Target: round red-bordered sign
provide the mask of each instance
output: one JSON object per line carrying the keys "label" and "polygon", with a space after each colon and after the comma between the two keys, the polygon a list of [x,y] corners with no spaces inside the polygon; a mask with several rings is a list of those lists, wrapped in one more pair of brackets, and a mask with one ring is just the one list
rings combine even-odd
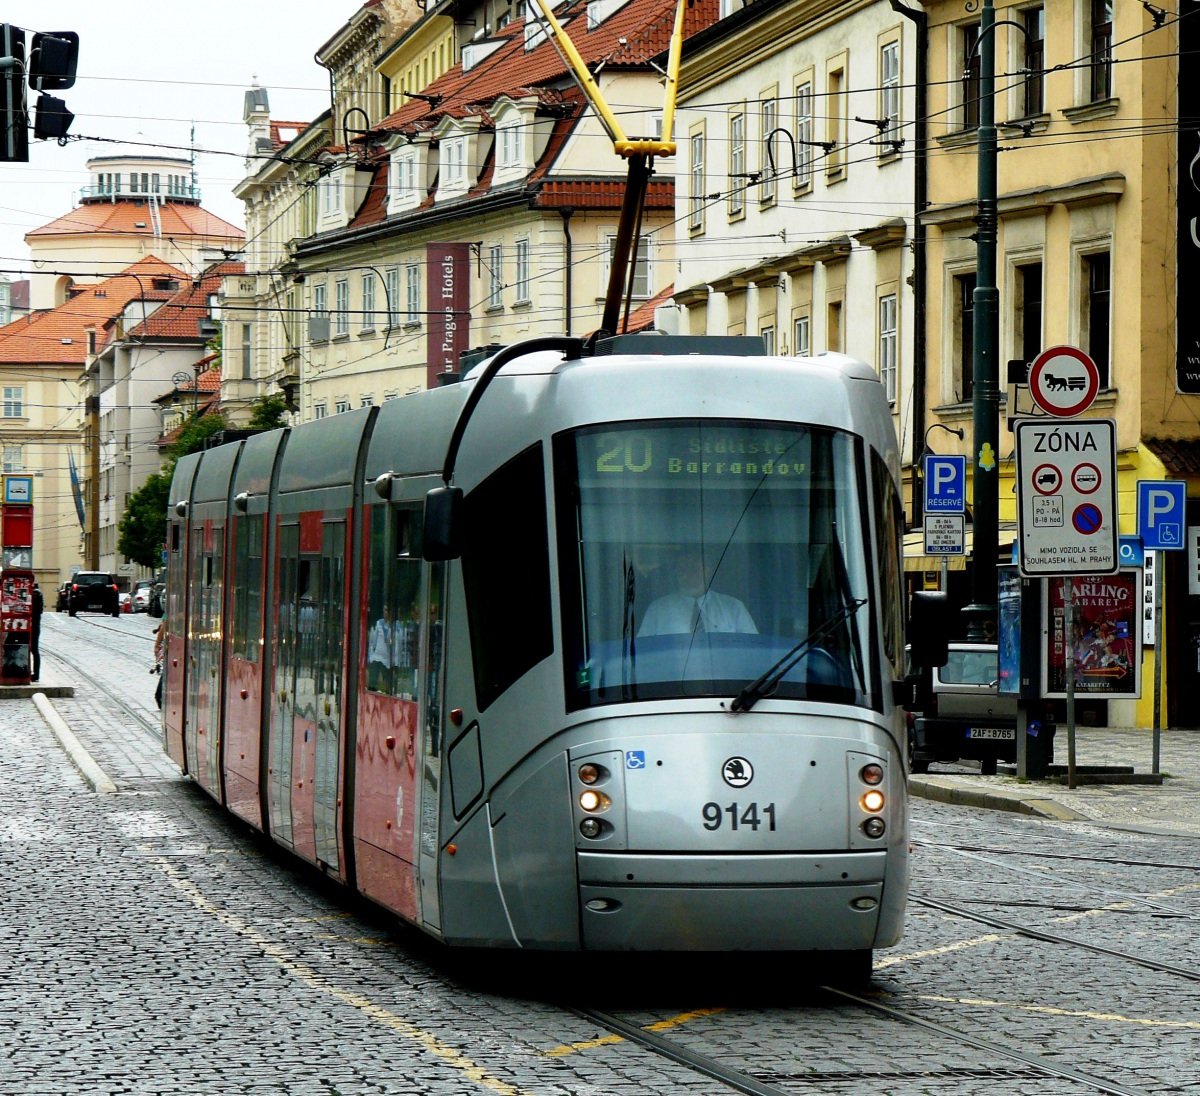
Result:
{"label": "round red-bordered sign", "polygon": [[1088,354],[1077,348],[1065,345],[1048,348],[1035,358],[1029,373],[1029,386],[1031,395],[1036,405],[1048,414],[1058,417],[1072,417],[1080,414],[1090,406],[1098,394],[1100,381],[1098,368]]}

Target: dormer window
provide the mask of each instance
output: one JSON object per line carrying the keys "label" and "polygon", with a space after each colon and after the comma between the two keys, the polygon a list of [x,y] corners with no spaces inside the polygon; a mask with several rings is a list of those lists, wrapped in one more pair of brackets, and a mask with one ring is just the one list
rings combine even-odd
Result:
{"label": "dormer window", "polygon": [[500,169],[511,168],[519,166],[522,160],[521,149],[521,130],[519,118],[513,118],[498,126],[496,131],[497,147],[497,165]]}
{"label": "dormer window", "polygon": [[341,200],[341,176],[335,171],[321,179],[319,186],[320,204],[322,216],[334,216],[340,210]]}
{"label": "dormer window", "polygon": [[590,32],[598,27],[613,14],[627,4],[629,0],[589,0],[587,7],[587,28]]}
{"label": "dormer window", "polygon": [[480,115],[470,115],[462,118],[446,119],[430,134],[438,146],[437,197],[438,201],[460,198],[466,194],[475,183],[479,164],[486,156],[486,148],[481,149],[480,127],[482,119]]}
{"label": "dormer window", "polygon": [[387,210],[390,216],[418,208],[426,197],[429,180],[430,141],[428,136],[420,135],[411,141],[399,136],[395,138],[396,143],[389,151],[388,199]]}
{"label": "dormer window", "polygon": [[461,188],[465,182],[464,166],[465,162],[465,138],[461,137],[447,139],[442,141],[440,151],[440,160],[442,175],[441,186],[447,188]]}

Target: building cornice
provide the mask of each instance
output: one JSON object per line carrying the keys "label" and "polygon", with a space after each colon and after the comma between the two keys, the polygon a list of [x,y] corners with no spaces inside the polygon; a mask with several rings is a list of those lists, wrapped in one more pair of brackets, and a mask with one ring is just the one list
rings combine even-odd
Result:
{"label": "building cornice", "polygon": [[[1060,184],[1012,191],[1000,196],[997,204],[1000,217],[1011,217],[1043,212],[1057,205],[1078,208],[1118,201],[1125,191],[1126,179],[1123,173],[1109,173]],[[920,214],[921,223],[944,228],[973,223],[978,212],[975,198],[961,201],[932,206]]]}

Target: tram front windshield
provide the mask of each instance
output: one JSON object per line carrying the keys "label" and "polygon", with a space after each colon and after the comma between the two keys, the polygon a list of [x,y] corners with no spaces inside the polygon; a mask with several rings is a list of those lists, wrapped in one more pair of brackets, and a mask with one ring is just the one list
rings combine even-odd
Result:
{"label": "tram front windshield", "polygon": [[670,697],[732,696],[765,675],[759,695],[871,706],[871,623],[861,448],[849,434],[811,426],[743,421],[673,420],[614,424],[582,430],[556,438],[556,484],[562,583],[566,691],[570,708]]}

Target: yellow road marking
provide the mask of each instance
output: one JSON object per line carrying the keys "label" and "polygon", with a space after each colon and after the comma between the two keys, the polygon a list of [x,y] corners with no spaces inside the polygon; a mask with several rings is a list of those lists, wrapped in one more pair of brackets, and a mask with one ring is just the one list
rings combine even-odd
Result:
{"label": "yellow road marking", "polygon": [[482,1067],[436,1037],[362,995],[334,985],[311,968],[288,955],[284,948],[269,939],[241,919],[214,905],[196,885],[182,876],[174,865],[165,859],[156,857],[150,860],[163,872],[174,887],[188,898],[195,907],[214,918],[232,932],[252,943],[266,956],[308,987],[359,1011],[369,1018],[414,1042],[430,1053],[457,1069],[467,1078],[491,1092],[507,1096],[524,1096],[523,1090],[492,1076]]}
{"label": "yellow road marking", "polygon": [[991,933],[929,949],[875,960],[874,969],[878,970],[897,964],[935,957],[978,946],[1016,938],[1014,934]]}
{"label": "yellow road marking", "polygon": [[[666,1031],[700,1018],[723,1013],[726,1009],[717,1007],[693,1010],[648,1025],[645,1029],[650,1032]],[[625,1041],[623,1036],[612,1034],[595,1039],[559,1046],[543,1052],[550,1057],[563,1057],[578,1052]]]}
{"label": "yellow road marking", "polygon": [[985,999],[920,994],[911,996],[924,1001],[992,1008],[1002,1008],[1053,1016],[1080,1018],[1145,1026],[1177,1029],[1200,1030],[1200,1021],[1169,1020],[1127,1016],[1114,1013],[1103,1013],[1062,1008],[1052,1006],[1007,1002]]}

